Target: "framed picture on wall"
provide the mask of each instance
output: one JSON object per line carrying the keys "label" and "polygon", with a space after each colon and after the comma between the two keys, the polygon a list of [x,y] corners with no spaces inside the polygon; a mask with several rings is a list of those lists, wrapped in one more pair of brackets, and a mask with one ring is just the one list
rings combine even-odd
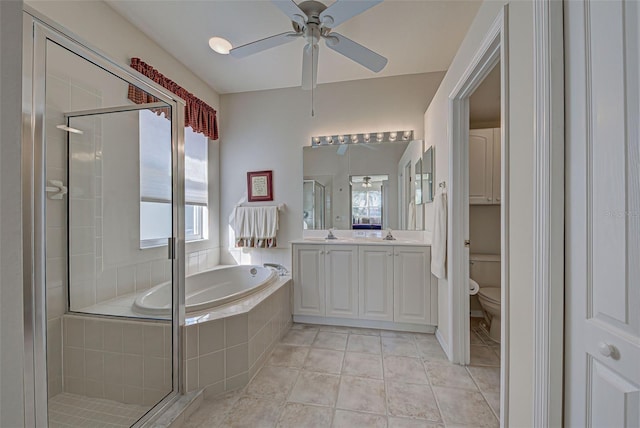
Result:
{"label": "framed picture on wall", "polygon": [[256,171],[254,172],[247,172],[248,202],[269,201],[273,201],[272,175],[272,171]]}

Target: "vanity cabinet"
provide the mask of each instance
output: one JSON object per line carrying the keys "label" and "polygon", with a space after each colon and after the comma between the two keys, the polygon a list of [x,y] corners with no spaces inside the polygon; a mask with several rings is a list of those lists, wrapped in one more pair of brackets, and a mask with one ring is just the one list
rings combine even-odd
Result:
{"label": "vanity cabinet", "polygon": [[370,246],[364,245],[359,247],[359,317],[362,319],[388,321],[394,321],[393,294],[393,288],[392,286],[394,278],[394,256],[393,247]]}
{"label": "vanity cabinet", "polygon": [[437,284],[430,272],[430,246],[365,244],[359,245],[341,245],[293,244],[294,319],[303,322],[314,322],[383,328],[412,329],[411,324],[420,329],[437,325]]}
{"label": "vanity cabinet", "polygon": [[301,315],[321,316],[347,318],[358,318],[358,251],[357,246],[332,246],[296,244],[294,248],[293,256],[295,269],[293,278],[296,285],[294,293],[294,313]]}
{"label": "vanity cabinet", "polygon": [[501,170],[501,137],[500,128],[491,128],[487,129],[472,129],[469,133],[469,200],[470,204],[475,205],[500,204]]}
{"label": "vanity cabinet", "polygon": [[402,247],[394,246],[393,281],[394,285],[393,290],[393,318],[395,322],[418,323],[428,323],[432,322],[431,315],[431,303],[438,304],[431,296],[430,247]]}

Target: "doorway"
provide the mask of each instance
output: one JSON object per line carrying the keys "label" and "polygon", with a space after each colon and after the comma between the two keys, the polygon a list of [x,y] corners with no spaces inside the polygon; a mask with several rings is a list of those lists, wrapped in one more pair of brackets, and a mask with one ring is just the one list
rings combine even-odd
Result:
{"label": "doorway", "polygon": [[[500,106],[499,133],[500,146],[499,177],[508,177],[508,93],[507,20],[505,7],[500,13],[489,30],[465,72],[450,95],[449,170],[448,249],[448,282],[452,285],[450,295],[450,314],[452,337],[450,352],[452,361],[467,366],[471,360],[471,332],[469,288],[470,268],[470,220],[469,215],[470,189],[469,158],[470,98],[497,66],[500,82]],[[500,224],[500,311],[501,317],[499,353],[500,357],[500,421],[508,421],[508,365],[509,357],[508,334],[508,266],[508,211],[509,191],[508,180],[502,179],[495,199],[499,198]],[[486,171],[486,184],[493,183],[490,173]]]}

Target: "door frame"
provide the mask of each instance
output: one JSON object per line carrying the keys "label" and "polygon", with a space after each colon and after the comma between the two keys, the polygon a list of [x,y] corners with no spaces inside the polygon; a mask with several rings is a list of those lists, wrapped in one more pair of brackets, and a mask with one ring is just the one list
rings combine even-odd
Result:
{"label": "door frame", "polygon": [[[533,4],[534,129],[533,178],[533,313],[534,349],[532,420],[533,426],[560,426],[562,422],[563,399],[564,257],[564,101],[563,3],[550,0],[542,0]],[[468,238],[468,162],[469,96],[492,67],[491,61],[501,60],[501,176],[501,269],[502,285],[501,378],[501,426],[508,426],[509,408],[509,240],[509,152],[508,5],[505,5],[490,28],[464,74],[450,95],[450,127],[449,185],[451,192],[449,210],[450,280],[451,288],[450,311],[453,339],[451,345],[451,357],[454,362],[465,364],[469,362],[469,307],[467,283],[469,254],[463,242]]]}
{"label": "door frame", "polygon": [[501,89],[501,219],[501,372],[500,379],[501,402],[500,419],[503,427],[508,420],[509,350],[509,314],[508,310],[509,294],[509,265],[508,261],[509,247],[509,187],[508,183],[509,161],[509,132],[508,23],[508,5],[505,5],[498,14],[466,69],[449,96],[449,176],[448,245],[450,295],[450,320],[452,328],[452,338],[450,346],[450,356],[453,362],[465,365],[470,363],[470,309],[468,284],[469,272],[469,250],[464,241],[469,239],[469,98],[499,62],[500,63]]}
{"label": "door frame", "polygon": [[533,426],[563,426],[563,396],[564,298],[564,245],[565,174],[564,105],[565,100],[564,83],[564,44],[563,1],[544,0],[533,3],[534,146],[533,183],[533,318],[534,345],[533,350]]}

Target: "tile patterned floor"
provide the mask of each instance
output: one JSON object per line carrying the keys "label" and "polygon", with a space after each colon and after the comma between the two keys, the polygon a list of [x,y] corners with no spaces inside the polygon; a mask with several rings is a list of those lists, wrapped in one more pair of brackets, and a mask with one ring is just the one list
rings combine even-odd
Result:
{"label": "tile patterned floor", "polygon": [[464,426],[485,427],[499,427],[499,346],[484,341],[481,335],[472,330],[472,366],[462,367],[448,362],[434,335],[406,333],[342,327],[295,324],[276,347],[265,365],[245,388],[204,402],[186,422],[184,427],[293,427],[297,428],[348,427],[387,427],[391,428]]}
{"label": "tile patterned floor", "polygon": [[102,427],[106,428],[129,427],[133,424],[148,411],[150,407],[130,404],[125,404],[105,399],[93,398],[67,393],[60,393],[48,400],[49,422],[49,427],[55,428],[88,427]]}

